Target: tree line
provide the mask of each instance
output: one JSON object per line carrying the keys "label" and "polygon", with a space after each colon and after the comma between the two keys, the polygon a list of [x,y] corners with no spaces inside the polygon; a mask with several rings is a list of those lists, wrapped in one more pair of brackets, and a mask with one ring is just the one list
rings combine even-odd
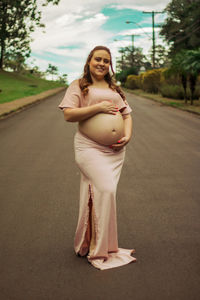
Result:
{"label": "tree line", "polygon": [[[185,90],[188,82],[193,91],[195,90],[196,81],[200,71],[199,58],[200,54],[200,0],[172,0],[165,9],[167,16],[161,28],[160,34],[168,44],[170,50],[166,50],[162,45],[156,45],[155,52],[155,68],[165,67],[169,68],[169,72],[178,74],[181,79]],[[30,35],[37,27],[46,27],[41,21],[42,13],[38,8],[37,0],[0,0],[0,69],[7,68],[20,72],[22,70],[27,68],[26,59],[30,57],[31,51],[30,44],[31,40]],[[137,74],[144,70],[149,70],[153,68],[150,59],[142,53],[142,49],[134,47],[122,47],[120,50],[120,56],[117,61],[117,70],[116,79],[124,83],[128,75],[133,74]],[[45,73],[53,75],[58,73],[57,67],[50,64]],[[61,0],[41,0],[42,6],[46,6],[50,3],[57,6]],[[38,67],[35,67],[30,71],[42,76],[42,72],[39,71]],[[68,75],[64,74],[64,79]],[[151,58],[152,50],[149,55]]]}
{"label": "tree line", "polygon": [[[173,74],[179,76],[186,96],[187,85],[189,85],[191,92],[191,103],[192,105],[198,76],[200,73],[200,0],[172,0],[167,6],[164,11],[167,15],[163,25],[162,24],[160,34],[168,45],[168,51],[161,45],[157,45],[155,49],[155,68],[167,68],[168,75]],[[121,57],[118,58],[117,63],[117,71],[116,78],[124,84],[128,75],[138,75],[141,71],[153,69],[151,62],[142,52],[141,48],[128,47],[120,48]],[[152,52],[150,49],[150,55]]]}

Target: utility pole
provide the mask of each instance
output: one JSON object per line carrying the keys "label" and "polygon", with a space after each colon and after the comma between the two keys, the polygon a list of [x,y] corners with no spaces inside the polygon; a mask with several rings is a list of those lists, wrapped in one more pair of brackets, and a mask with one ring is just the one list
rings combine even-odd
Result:
{"label": "utility pole", "polygon": [[131,34],[132,45],[131,46],[131,53],[132,67],[134,64],[134,48],[135,50],[134,45],[134,37],[137,36],[141,36],[136,34]]}
{"label": "utility pole", "polygon": [[124,48],[122,48],[118,51],[121,53],[121,70],[123,71],[125,66],[124,59],[124,52],[125,52]]}
{"label": "utility pole", "polygon": [[159,14],[164,12],[159,12],[151,11],[149,12],[143,11],[143,13],[146,13],[150,14],[148,13],[152,14],[152,49],[153,53],[152,58],[152,65],[154,69],[155,67],[155,22],[154,18],[155,14]]}

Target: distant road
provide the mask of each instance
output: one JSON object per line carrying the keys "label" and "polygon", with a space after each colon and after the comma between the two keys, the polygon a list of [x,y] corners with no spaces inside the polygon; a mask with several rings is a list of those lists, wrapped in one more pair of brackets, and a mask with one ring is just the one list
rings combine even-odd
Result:
{"label": "distant road", "polygon": [[73,143],[73,136],[76,130],[76,124],[65,122],[62,113],[57,107],[64,95],[61,93],[0,122],[0,143],[1,147],[0,164],[1,181],[0,208],[0,300],[7,300],[123,300],[199,300],[200,290],[200,186],[199,178],[200,170],[200,117],[127,93],[127,100],[133,109],[134,135],[127,148],[126,159],[118,188],[117,200],[119,247],[136,249],[137,262],[121,267],[104,271],[100,271],[91,266],[85,258],[76,257],[73,248],[73,240],[78,217],[79,185],[79,171],[74,162]]}

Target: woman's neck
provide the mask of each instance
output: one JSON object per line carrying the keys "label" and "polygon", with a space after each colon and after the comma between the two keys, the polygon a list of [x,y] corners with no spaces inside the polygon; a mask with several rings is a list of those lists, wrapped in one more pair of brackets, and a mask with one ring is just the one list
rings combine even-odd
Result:
{"label": "woman's neck", "polygon": [[104,78],[100,79],[96,79],[95,77],[91,75],[93,83],[92,84],[93,86],[100,87],[105,88],[103,87],[108,87],[109,86],[107,82],[106,82]]}

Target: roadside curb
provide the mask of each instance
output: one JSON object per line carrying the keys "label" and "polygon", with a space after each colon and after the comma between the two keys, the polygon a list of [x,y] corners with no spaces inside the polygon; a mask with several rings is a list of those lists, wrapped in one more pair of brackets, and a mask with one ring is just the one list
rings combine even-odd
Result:
{"label": "roadside curb", "polygon": [[28,107],[49,97],[50,96],[54,95],[66,89],[66,87],[59,87],[57,88],[45,91],[39,94],[26,97],[14,100],[6,103],[0,104],[0,119],[1,119],[5,118],[22,110]]}

